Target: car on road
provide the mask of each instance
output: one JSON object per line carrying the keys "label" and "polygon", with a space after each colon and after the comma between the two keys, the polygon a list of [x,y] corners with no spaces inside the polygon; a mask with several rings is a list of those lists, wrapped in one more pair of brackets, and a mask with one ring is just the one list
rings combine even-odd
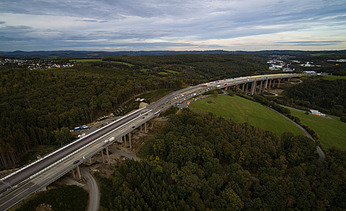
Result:
{"label": "car on road", "polygon": [[132,126],[132,128],[135,128],[135,126]]}
{"label": "car on road", "polygon": [[78,164],[79,162],[79,160],[77,160],[72,163],[74,164]]}

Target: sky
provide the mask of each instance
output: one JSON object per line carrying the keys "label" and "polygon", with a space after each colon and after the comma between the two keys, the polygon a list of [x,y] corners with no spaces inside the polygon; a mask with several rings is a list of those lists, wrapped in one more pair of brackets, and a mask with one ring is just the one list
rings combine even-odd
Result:
{"label": "sky", "polygon": [[179,50],[227,50],[231,51],[240,50],[250,51],[265,50],[346,50],[346,0],[0,0],[0,51],[75,50],[102,51]]}

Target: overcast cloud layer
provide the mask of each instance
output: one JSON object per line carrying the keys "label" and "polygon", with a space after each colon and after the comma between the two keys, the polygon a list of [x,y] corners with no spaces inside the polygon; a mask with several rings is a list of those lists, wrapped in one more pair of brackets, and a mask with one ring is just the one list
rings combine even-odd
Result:
{"label": "overcast cloud layer", "polygon": [[206,0],[73,0],[0,0],[0,51],[27,50],[102,50],[109,51],[132,50],[212,50],[216,49],[229,50],[268,50],[275,49],[318,50],[337,50],[346,49],[346,0]]}

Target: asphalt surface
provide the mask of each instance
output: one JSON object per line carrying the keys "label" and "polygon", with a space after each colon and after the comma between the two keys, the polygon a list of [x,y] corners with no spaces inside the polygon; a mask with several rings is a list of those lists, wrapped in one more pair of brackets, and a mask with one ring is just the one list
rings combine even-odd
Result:
{"label": "asphalt surface", "polygon": [[[91,133],[64,147],[44,157],[40,160],[31,164],[4,178],[0,179],[0,210],[6,210],[8,209],[29,195],[37,191],[42,187],[36,184],[45,185],[49,184],[50,180],[56,179],[67,172],[75,166],[73,158],[78,157],[74,155],[72,159],[70,155],[81,149],[86,145],[92,144],[95,149],[92,154],[109,144],[103,144],[102,147],[94,143],[94,141],[116,129],[137,119],[143,114],[147,112],[151,112],[151,117],[160,112],[176,104],[192,97],[197,93],[211,89],[227,87],[224,85],[219,85],[220,83],[215,81],[186,88],[167,95],[156,102],[129,114],[116,121],[111,123],[100,129]],[[229,84],[226,86],[231,86],[236,84],[247,83],[254,81],[279,78],[291,77],[293,75],[285,74],[281,74],[279,75],[253,76],[249,77],[243,77],[232,79],[222,80],[221,84]],[[56,167],[58,163],[60,167],[59,172],[54,172]],[[126,133],[129,129],[125,129],[118,133]],[[292,77],[299,77],[302,76],[298,74]],[[132,126],[133,129],[140,125]],[[38,183],[32,183],[33,179]],[[54,171],[52,169],[54,163]],[[52,167],[47,170],[47,167]],[[34,179],[39,177],[40,179]]]}
{"label": "asphalt surface", "polygon": [[92,175],[86,170],[80,167],[81,173],[87,180],[88,187],[89,191],[89,200],[88,211],[97,211],[99,210],[100,200],[100,192],[99,187],[96,181]]}

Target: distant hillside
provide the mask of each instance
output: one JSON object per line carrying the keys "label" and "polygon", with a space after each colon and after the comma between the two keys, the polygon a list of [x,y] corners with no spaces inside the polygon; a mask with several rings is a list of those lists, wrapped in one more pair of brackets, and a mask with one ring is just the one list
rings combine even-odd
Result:
{"label": "distant hillside", "polygon": [[0,57],[32,58],[36,57],[43,58],[86,58],[95,57],[116,56],[127,55],[131,56],[140,55],[167,55],[190,54],[260,54],[265,55],[280,54],[295,55],[299,56],[306,55],[323,55],[327,54],[330,56],[346,56],[346,50],[336,51],[306,51],[284,50],[279,50],[257,51],[228,51],[220,50],[198,51],[117,51],[113,52],[101,51],[76,51],[68,50],[66,51],[18,51],[8,52],[0,51]]}

